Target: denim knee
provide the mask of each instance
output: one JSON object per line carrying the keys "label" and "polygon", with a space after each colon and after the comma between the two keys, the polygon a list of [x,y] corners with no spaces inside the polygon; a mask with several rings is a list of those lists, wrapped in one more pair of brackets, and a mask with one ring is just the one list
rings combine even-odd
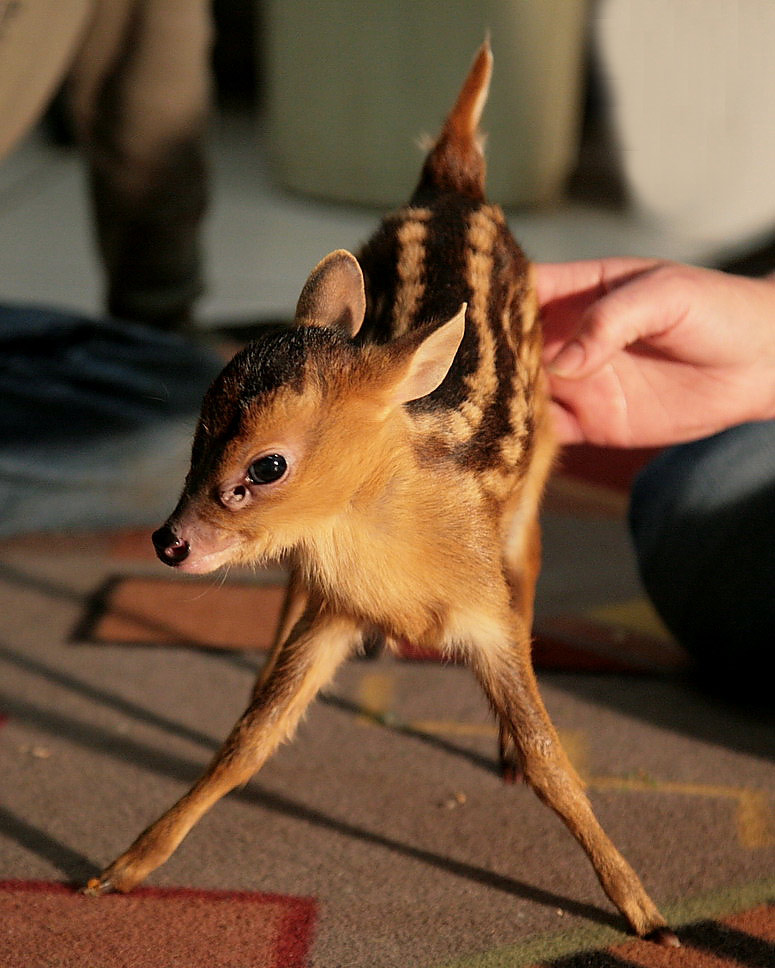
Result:
{"label": "denim knee", "polygon": [[733,679],[741,675],[761,678],[760,662],[775,640],[775,420],[743,425],[706,439],[675,447],[664,452],[641,473],[633,488],[630,511],[630,526],[641,576],[647,592],[667,626],[692,655],[699,669],[710,675]]}

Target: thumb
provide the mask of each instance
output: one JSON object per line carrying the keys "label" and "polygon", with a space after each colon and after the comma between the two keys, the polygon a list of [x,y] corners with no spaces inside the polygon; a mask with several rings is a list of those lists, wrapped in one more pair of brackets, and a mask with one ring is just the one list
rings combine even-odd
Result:
{"label": "thumb", "polygon": [[618,353],[637,342],[655,338],[670,329],[681,310],[675,303],[679,291],[672,286],[665,273],[657,269],[628,280],[593,303],[582,315],[578,330],[547,363],[547,369],[552,375],[569,379],[579,379],[597,372]]}
{"label": "thumb", "polygon": [[580,378],[597,369],[594,365],[590,367],[586,344],[581,334],[579,334],[564,345],[553,359],[549,360],[547,364],[547,369],[550,374],[564,378]]}

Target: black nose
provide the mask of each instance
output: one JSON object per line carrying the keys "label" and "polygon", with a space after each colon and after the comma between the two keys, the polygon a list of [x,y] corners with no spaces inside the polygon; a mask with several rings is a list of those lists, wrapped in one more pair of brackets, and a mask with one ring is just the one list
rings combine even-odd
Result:
{"label": "black nose", "polygon": [[186,559],[189,553],[190,547],[187,541],[177,536],[168,525],[164,525],[152,534],[152,539],[158,558],[164,563],[171,566],[176,566]]}

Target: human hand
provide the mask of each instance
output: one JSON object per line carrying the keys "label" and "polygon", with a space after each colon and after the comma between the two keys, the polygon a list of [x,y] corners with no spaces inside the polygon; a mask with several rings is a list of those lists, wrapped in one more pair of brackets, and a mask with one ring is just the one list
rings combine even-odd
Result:
{"label": "human hand", "polygon": [[603,259],[568,263],[535,265],[536,288],[543,319],[545,351],[555,426],[561,443],[588,443],[621,447],[656,446],[703,437],[740,422],[775,417],[775,280],[747,278],[684,265],[641,259]]}

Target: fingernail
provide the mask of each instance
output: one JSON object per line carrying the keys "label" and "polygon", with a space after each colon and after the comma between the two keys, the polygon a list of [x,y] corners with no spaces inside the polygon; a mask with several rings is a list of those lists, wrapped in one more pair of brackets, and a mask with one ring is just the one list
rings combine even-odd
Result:
{"label": "fingernail", "polygon": [[586,358],[586,354],[583,346],[578,340],[573,340],[565,346],[553,360],[547,364],[547,368],[550,373],[560,376],[570,376],[582,368]]}

